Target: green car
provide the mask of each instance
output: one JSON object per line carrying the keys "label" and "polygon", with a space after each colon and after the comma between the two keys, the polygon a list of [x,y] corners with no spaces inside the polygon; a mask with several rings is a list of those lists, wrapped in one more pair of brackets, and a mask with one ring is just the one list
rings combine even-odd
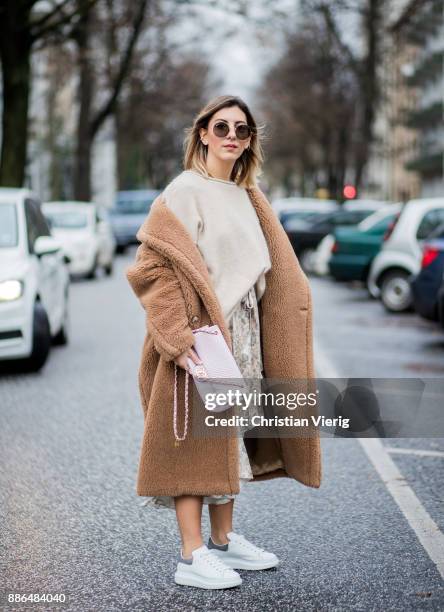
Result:
{"label": "green car", "polygon": [[401,209],[399,204],[391,204],[366,218],[354,228],[337,228],[333,234],[335,241],[332,247],[331,254],[328,265],[330,273],[335,280],[344,281],[356,280],[365,281],[372,261],[382,246],[384,240],[384,236],[395,220]]}

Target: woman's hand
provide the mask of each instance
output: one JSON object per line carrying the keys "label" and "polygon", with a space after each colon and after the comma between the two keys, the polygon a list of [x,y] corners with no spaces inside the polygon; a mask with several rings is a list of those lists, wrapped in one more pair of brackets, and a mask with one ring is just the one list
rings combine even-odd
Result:
{"label": "woman's hand", "polygon": [[202,362],[193,348],[189,348],[181,354],[174,359],[174,363],[181,367],[187,371],[189,371],[188,363],[187,361],[187,357],[191,358],[195,364],[201,364]]}

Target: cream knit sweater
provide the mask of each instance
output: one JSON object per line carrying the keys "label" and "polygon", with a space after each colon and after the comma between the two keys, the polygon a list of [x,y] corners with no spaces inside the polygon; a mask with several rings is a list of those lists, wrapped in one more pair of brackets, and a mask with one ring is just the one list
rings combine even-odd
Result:
{"label": "cream knit sweater", "polygon": [[205,176],[195,170],[186,170],[173,179],[167,186],[163,192],[166,204],[185,226],[201,253],[206,264],[225,318],[228,321],[236,306],[254,284],[258,301],[265,291],[265,273],[271,268],[271,264],[267,244],[256,212],[245,189],[240,187],[235,182]]}

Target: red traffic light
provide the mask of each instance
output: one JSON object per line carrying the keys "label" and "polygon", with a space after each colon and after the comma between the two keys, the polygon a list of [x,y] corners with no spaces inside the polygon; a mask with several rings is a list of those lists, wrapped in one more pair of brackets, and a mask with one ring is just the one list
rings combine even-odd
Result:
{"label": "red traffic light", "polygon": [[343,189],[343,194],[346,199],[351,199],[355,198],[357,194],[357,190],[356,189],[353,185],[347,184],[346,184]]}

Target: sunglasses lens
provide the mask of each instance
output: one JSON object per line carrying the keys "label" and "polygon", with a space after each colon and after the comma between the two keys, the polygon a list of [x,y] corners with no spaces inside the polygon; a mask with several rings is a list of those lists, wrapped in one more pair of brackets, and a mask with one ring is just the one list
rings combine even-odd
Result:
{"label": "sunglasses lens", "polygon": [[229,127],[226,123],[222,122],[220,122],[215,124],[213,129],[214,133],[217,137],[225,137],[229,132]]}
{"label": "sunglasses lens", "polygon": [[236,127],[236,135],[238,139],[243,140],[247,139],[249,137],[250,133],[250,129],[248,125],[247,124],[243,124]]}

